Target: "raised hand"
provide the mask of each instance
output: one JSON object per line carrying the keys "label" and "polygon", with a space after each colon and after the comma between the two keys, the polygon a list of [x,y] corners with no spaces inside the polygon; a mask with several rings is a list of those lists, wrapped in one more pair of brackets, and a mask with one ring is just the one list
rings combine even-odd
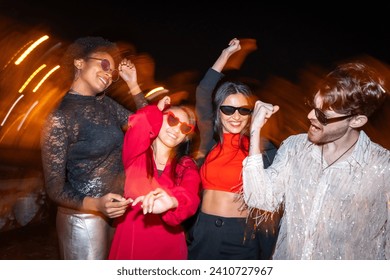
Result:
{"label": "raised hand", "polygon": [[235,38],[231,40],[228,45],[229,45],[228,47],[223,50],[223,52],[229,53],[230,55],[240,50],[241,50],[241,48],[240,41],[236,38]]}
{"label": "raised hand", "polygon": [[120,63],[118,67],[119,73],[119,74],[126,83],[137,83],[137,74],[135,65],[131,62],[131,60],[124,58]]}
{"label": "raised hand", "polygon": [[255,129],[261,129],[270,117],[279,110],[279,106],[277,105],[273,105],[269,103],[267,103],[263,102],[259,100],[255,102],[255,106],[253,110],[251,124],[251,130]]}
{"label": "raised hand", "polygon": [[129,89],[129,92],[134,95],[139,93],[142,91],[141,90],[138,84],[136,67],[132,61],[128,59],[124,58],[118,66],[119,74],[122,78],[127,84]]}
{"label": "raised hand", "polygon": [[158,101],[157,107],[158,107],[160,111],[162,111],[168,107],[169,107],[171,100],[169,96],[164,96],[163,98]]}

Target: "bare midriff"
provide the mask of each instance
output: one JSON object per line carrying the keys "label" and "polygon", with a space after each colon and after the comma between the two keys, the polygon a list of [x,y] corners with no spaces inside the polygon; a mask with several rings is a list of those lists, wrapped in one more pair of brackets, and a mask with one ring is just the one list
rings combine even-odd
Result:
{"label": "bare midriff", "polygon": [[201,208],[202,212],[207,214],[225,217],[247,217],[247,210],[240,210],[243,205],[243,201],[237,198],[240,196],[236,193],[229,192],[216,190],[204,190],[203,193],[202,204]]}

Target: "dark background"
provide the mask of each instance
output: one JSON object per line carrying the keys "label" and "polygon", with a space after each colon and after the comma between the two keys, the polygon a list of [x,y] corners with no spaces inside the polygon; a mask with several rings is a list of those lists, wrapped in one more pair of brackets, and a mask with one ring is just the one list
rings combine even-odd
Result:
{"label": "dark background", "polygon": [[311,65],[331,67],[338,61],[362,55],[369,55],[386,63],[390,62],[389,49],[389,28],[387,8],[370,2],[360,6],[355,4],[350,6],[317,2],[312,5],[275,5],[265,4],[261,1],[238,1],[233,4],[211,1],[204,3],[184,1],[178,4],[167,1],[157,5],[148,1],[110,1],[26,1],[1,1],[0,13],[31,26],[37,25],[44,26],[50,33],[71,41],[78,37],[89,35],[99,35],[114,41],[126,41],[135,45],[138,51],[150,53],[156,62],[156,79],[163,80],[176,72],[188,69],[196,69],[202,72],[213,62],[232,37],[257,39],[259,50],[252,54],[241,71],[263,81],[270,75],[280,76],[295,81],[299,72]]}

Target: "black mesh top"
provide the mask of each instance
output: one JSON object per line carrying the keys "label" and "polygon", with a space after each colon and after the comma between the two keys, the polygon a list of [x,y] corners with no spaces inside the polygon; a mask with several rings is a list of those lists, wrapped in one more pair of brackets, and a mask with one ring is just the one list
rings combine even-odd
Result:
{"label": "black mesh top", "polygon": [[43,127],[41,143],[43,167],[46,191],[51,199],[59,205],[70,208],[79,209],[85,196],[100,197],[110,192],[123,194],[124,174],[121,154],[125,127],[131,112],[106,95],[102,97],[76,95],[67,93],[57,108],[49,115]]}

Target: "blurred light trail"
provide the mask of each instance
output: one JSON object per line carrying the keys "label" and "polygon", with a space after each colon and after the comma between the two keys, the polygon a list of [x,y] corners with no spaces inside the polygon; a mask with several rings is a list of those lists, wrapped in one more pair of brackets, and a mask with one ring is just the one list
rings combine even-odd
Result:
{"label": "blurred light trail", "polygon": [[15,65],[19,65],[26,57],[30,53],[40,44],[44,41],[48,39],[50,37],[46,35],[44,35],[34,43],[19,57],[15,63]]}
{"label": "blurred light trail", "polygon": [[15,106],[24,95],[23,94],[19,96],[19,97],[14,103],[11,107],[4,119],[2,123],[1,122],[1,126],[3,126],[9,115]]}
{"label": "blurred light trail", "polygon": [[33,108],[40,102],[36,101],[34,103],[29,109],[25,115],[23,119],[19,125],[17,129],[17,131],[19,131],[25,121],[30,113],[33,109]]}
{"label": "blurred light trail", "polygon": [[6,67],[7,69],[7,67],[12,61],[21,51],[23,49],[28,45],[32,43],[33,41],[31,40],[18,50],[11,58],[4,66],[2,69],[2,72]]}
{"label": "blurred light trail", "polygon": [[47,73],[41,80],[38,84],[33,90],[33,92],[36,92],[43,83],[52,73],[60,68],[60,66],[58,65],[56,66]]}
{"label": "blurred light trail", "polygon": [[46,67],[46,64],[41,65],[31,76],[30,74],[30,76],[19,90],[18,92],[21,93],[30,82],[42,69]]}
{"label": "blurred light trail", "polygon": [[164,87],[159,87],[155,88],[149,91],[145,96],[146,97],[147,97],[158,91],[163,90],[164,90]]}

